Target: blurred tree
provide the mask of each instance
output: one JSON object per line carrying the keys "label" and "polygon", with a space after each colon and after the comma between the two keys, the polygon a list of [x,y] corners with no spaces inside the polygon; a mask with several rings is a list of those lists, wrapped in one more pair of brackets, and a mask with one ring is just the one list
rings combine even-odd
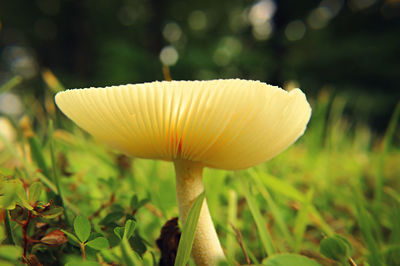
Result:
{"label": "blurred tree", "polygon": [[358,119],[374,118],[375,125],[383,128],[400,96],[397,82],[400,71],[400,39],[398,35],[400,28],[400,1],[359,0],[285,1],[264,0],[254,1],[226,1],[197,0],[188,2],[181,0],[168,1],[152,0],[85,1],[63,0],[14,0],[0,2],[0,82],[15,74],[24,76],[29,89],[34,88],[39,95],[43,89],[39,73],[40,67],[47,67],[54,71],[66,87],[81,87],[143,82],[163,79],[159,55],[164,47],[171,46],[163,55],[167,61],[175,63],[171,68],[172,78],[178,79],[244,78],[257,79],[281,86],[299,86],[309,94],[316,94],[323,86],[352,98],[348,105],[350,113]]}

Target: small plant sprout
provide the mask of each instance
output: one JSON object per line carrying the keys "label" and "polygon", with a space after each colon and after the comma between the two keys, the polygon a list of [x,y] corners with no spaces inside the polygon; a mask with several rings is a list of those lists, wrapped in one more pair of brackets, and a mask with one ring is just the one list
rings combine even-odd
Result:
{"label": "small plant sprout", "polygon": [[[107,87],[103,88],[76,89],[59,92],[55,98],[58,107],[79,126],[100,140],[134,157],[172,161],[175,167],[176,179],[176,192],[180,218],[184,224],[193,202],[203,191],[202,173],[204,167],[231,170],[244,169],[268,160],[283,151],[303,134],[311,114],[310,106],[301,90],[295,89],[289,92],[261,82],[236,79],[223,80],[195,81],[169,81]],[[199,218],[192,250],[192,255],[197,265],[213,265],[220,259],[225,257],[212,222],[206,201],[204,201]]]}

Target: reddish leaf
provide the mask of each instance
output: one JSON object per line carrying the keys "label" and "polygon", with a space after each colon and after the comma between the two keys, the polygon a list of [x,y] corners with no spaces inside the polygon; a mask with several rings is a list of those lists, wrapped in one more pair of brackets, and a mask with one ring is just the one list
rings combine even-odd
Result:
{"label": "reddish leaf", "polygon": [[42,265],[36,255],[32,254],[33,255],[28,255],[30,256],[26,259],[28,260],[27,263],[30,266],[43,266],[43,263]]}
{"label": "reddish leaf", "polygon": [[45,236],[41,239],[41,243],[52,246],[58,246],[68,241],[67,237],[62,231],[58,230],[54,230]]}

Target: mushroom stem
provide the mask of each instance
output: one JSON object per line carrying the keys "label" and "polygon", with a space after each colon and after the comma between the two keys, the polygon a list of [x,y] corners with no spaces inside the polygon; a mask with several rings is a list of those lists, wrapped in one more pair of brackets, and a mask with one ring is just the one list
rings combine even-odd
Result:
{"label": "mushroom stem", "polygon": [[[176,189],[179,212],[179,214],[183,224],[185,223],[190,209],[195,200],[204,190],[202,179],[203,165],[194,162],[179,160],[174,161],[176,177]],[[211,218],[206,200],[205,199],[200,213],[191,254],[195,261],[196,265],[215,265],[219,260],[224,258],[224,254],[217,235]]]}

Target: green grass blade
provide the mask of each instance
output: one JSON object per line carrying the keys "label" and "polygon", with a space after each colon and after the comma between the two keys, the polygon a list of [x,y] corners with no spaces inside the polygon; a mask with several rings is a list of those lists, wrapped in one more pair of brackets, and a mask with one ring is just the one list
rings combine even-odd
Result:
{"label": "green grass blade", "polygon": [[[48,177],[39,172],[36,171],[33,166],[28,163],[18,152],[16,149],[16,146],[11,144],[0,132],[0,139],[12,155],[15,158],[23,165],[32,177],[37,177],[45,186],[49,188],[52,192],[57,193],[57,189],[55,185],[48,178]],[[70,201],[65,200],[65,205],[72,211],[76,214],[80,214],[80,209],[69,202]]]}
{"label": "green grass blade", "polygon": [[196,199],[189,211],[188,216],[186,222],[183,227],[182,234],[179,243],[176,260],[174,266],[183,266],[187,264],[189,260],[194,239],[197,225],[200,214],[201,209],[204,201],[205,196],[205,192],[202,192]]}
{"label": "green grass blade", "polygon": [[[260,179],[265,186],[271,190],[290,199],[303,203],[306,202],[306,197],[299,191],[288,183],[281,180],[276,177],[271,175],[264,172],[258,171],[257,173]],[[318,211],[314,206],[310,206],[309,210],[314,219],[313,220],[314,224],[319,227],[323,232],[329,236],[334,235],[334,230],[327,224]]]}
{"label": "green grass blade", "polygon": [[248,185],[244,178],[240,177],[241,189],[245,197],[251,212],[256,224],[261,241],[265,250],[268,255],[268,256],[272,255],[276,253],[274,245],[272,241],[271,235],[267,229],[267,222],[263,217],[260,211],[260,209],[256,201],[256,200],[250,192]]}
{"label": "green grass blade", "polygon": [[61,205],[64,209],[64,213],[66,222],[69,223],[69,221],[66,207],[64,203],[62,192],[60,185],[60,181],[59,176],[57,171],[57,167],[55,159],[54,145],[53,130],[53,122],[51,119],[49,122],[49,140],[50,146],[51,162],[53,173],[53,182],[55,183],[57,190],[57,194],[56,199]]}
{"label": "green grass blade", "polygon": [[400,101],[396,106],[393,114],[391,118],[383,140],[382,152],[378,160],[377,173],[377,177],[376,184],[374,192],[374,209],[377,214],[381,209],[383,198],[383,192],[385,180],[384,175],[384,164],[385,160],[388,150],[392,143],[393,138],[396,132],[397,125],[400,117]]}
{"label": "green grass blade", "polygon": [[245,240],[243,240],[243,243],[244,249],[247,253],[250,259],[254,264],[255,265],[259,265],[260,263],[259,261],[252,251],[249,249],[247,244]]}
{"label": "green grass blade", "polygon": [[[235,190],[231,189],[229,190],[228,207],[228,228],[232,227],[229,225],[232,225],[236,227],[237,219],[237,194]],[[228,233],[226,239],[226,246],[227,254],[228,258],[233,259],[235,258],[235,254],[236,240],[234,233]]]}
{"label": "green grass blade", "polygon": [[391,118],[383,140],[383,152],[387,152],[389,146],[390,147],[391,146],[394,135],[395,135],[397,126],[399,122],[400,116],[400,102],[398,102]]}
{"label": "green grass blade", "polygon": [[364,199],[361,193],[358,188],[354,188],[355,192],[355,203],[357,220],[361,230],[362,235],[367,247],[370,254],[367,258],[370,265],[374,265],[378,266],[383,265],[383,259],[380,253],[380,249],[379,247],[378,240],[374,237],[373,226],[371,218],[363,203]]}
{"label": "green grass blade", "polygon": [[294,247],[295,252],[299,252],[300,251],[301,243],[302,243],[306,227],[309,221],[308,216],[309,211],[309,207],[311,204],[313,193],[313,189],[312,189],[308,191],[306,198],[307,200],[302,205],[302,207],[298,213],[295,220],[294,230],[295,242],[295,249]]}
{"label": "green grass blade", "polygon": [[35,135],[31,136],[30,135],[27,139],[31,150],[33,160],[34,160],[37,165],[42,171],[45,176],[49,178],[50,176],[48,168],[46,164],[45,159],[43,154],[41,145],[40,145],[39,141]]}
{"label": "green grass blade", "polygon": [[7,237],[7,244],[15,245],[15,242],[13,232],[11,226],[11,220],[10,215],[8,210],[4,210],[5,214],[5,218],[4,221]]}
{"label": "green grass blade", "polygon": [[286,182],[276,177],[271,175],[264,172],[258,171],[258,174],[263,183],[268,187],[273,190],[282,195],[294,200],[301,202],[303,202],[305,199],[304,195],[295,188]]}
{"label": "green grass blade", "polygon": [[10,90],[22,82],[23,78],[19,76],[16,76],[12,78],[0,87],[0,94],[4,93]]}
{"label": "green grass blade", "polygon": [[294,248],[294,240],[292,236],[289,231],[288,227],[286,225],[279,209],[268,191],[262,183],[259,178],[257,172],[252,169],[249,170],[250,175],[255,183],[257,187],[258,191],[259,191],[266,201],[268,205],[268,207],[272,214],[281,233],[286,241],[290,244],[291,248]]}

